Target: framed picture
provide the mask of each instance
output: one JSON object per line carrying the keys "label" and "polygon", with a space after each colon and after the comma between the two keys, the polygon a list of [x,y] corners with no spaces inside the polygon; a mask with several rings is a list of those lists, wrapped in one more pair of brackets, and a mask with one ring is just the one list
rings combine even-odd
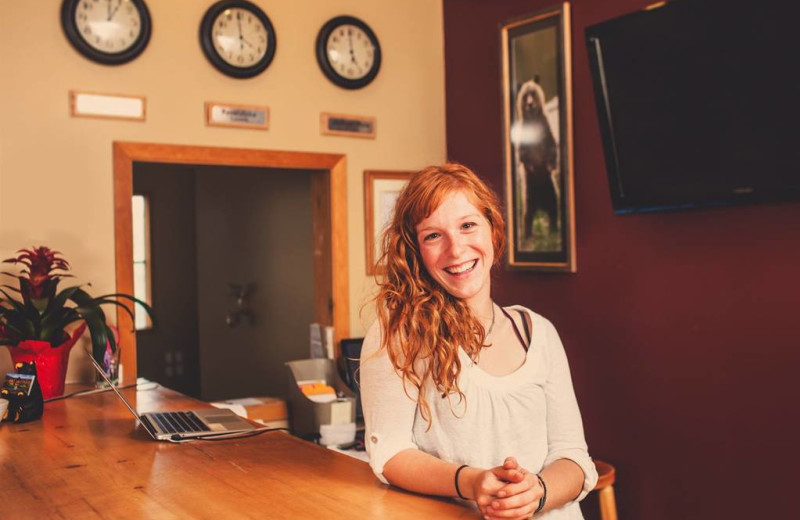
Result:
{"label": "framed picture", "polygon": [[364,171],[366,250],[366,270],[368,275],[374,275],[379,274],[383,271],[382,266],[376,265],[380,257],[381,237],[391,219],[396,200],[413,173],[409,171]]}
{"label": "framed picture", "polygon": [[508,216],[508,266],[539,270],[572,272],[576,271],[573,170],[570,22],[568,2],[557,6],[504,23],[501,27],[501,40],[503,71],[502,84],[504,103],[505,193]]}

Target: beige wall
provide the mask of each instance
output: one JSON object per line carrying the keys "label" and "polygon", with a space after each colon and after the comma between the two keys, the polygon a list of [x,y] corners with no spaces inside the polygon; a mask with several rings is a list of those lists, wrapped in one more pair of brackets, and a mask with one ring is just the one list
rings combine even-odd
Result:
{"label": "beige wall", "polygon": [[[270,67],[256,79],[238,80],[222,75],[206,61],[198,42],[198,27],[209,1],[148,0],[154,31],[148,47],[138,59],[121,67],[106,67],[86,60],[69,45],[60,28],[60,0],[4,3],[0,29],[0,255],[4,259],[21,247],[44,244],[62,251],[72,264],[78,283],[93,282],[92,292],[103,293],[114,291],[114,249],[112,189],[112,141],[128,141],[341,153],[347,155],[351,335],[363,334],[366,319],[359,318],[360,307],[373,284],[365,275],[362,177],[364,169],[413,169],[445,159],[443,26],[441,0],[406,0],[399,2],[364,0],[255,0],[269,15],[277,34],[277,53]],[[379,36],[384,60],[377,79],[365,89],[350,92],[332,85],[319,70],[313,50],[317,31],[329,18],[347,13],[365,20]],[[69,117],[68,93],[70,89],[139,95],[147,97],[147,122],[140,123]],[[202,104],[208,100],[270,106],[272,126],[268,132],[205,127]],[[320,136],[319,115],[321,111],[376,116],[378,139],[370,140]],[[88,374],[88,366],[73,353],[69,381]],[[10,357],[0,353],[0,370],[10,366]]]}

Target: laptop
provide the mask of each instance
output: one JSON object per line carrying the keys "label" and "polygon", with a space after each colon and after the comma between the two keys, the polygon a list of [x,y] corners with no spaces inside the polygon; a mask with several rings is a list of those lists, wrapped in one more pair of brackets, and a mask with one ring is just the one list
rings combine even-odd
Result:
{"label": "laptop", "polygon": [[153,439],[171,441],[190,439],[195,437],[212,436],[244,432],[255,429],[255,427],[229,409],[210,408],[187,411],[161,412],[151,412],[139,414],[135,409],[110,380],[91,354],[87,353],[94,367],[101,376]]}

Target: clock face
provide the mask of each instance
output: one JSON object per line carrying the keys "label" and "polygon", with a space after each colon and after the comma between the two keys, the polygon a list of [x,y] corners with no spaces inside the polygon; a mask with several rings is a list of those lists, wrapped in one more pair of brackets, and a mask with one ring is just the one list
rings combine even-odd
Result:
{"label": "clock face", "polygon": [[365,86],[372,82],[377,75],[381,64],[381,49],[377,38],[372,30],[362,21],[351,16],[339,16],[328,21],[319,32],[316,45],[317,58],[319,65],[326,77],[338,86],[349,89],[357,89]]}
{"label": "clock face", "polygon": [[98,51],[108,53],[119,53],[132,47],[141,33],[141,17],[137,8],[130,0],[83,0],[78,5],[74,15],[74,23],[80,35],[87,44]]}
{"label": "clock face", "polygon": [[327,38],[327,54],[329,63],[335,72],[344,78],[352,80],[362,79],[369,73],[375,62],[375,47],[366,32],[359,27],[351,24],[339,25]]}
{"label": "clock face", "polygon": [[81,54],[99,63],[114,65],[125,63],[137,57],[146,47],[149,41],[151,30],[151,22],[149,12],[143,0],[63,0],[61,15],[62,26],[69,41]]}
{"label": "clock face", "polygon": [[213,66],[229,76],[239,78],[249,78],[258,75],[268,67],[274,57],[276,46],[276,36],[272,25],[266,14],[257,6],[246,0],[221,0],[210,7],[204,16],[200,30],[201,43],[204,53]]}
{"label": "clock face", "polygon": [[227,9],[217,16],[214,22],[214,28],[213,37],[215,50],[224,61],[232,66],[241,68],[250,67],[256,64],[266,55],[268,50],[267,29],[257,16],[247,10],[240,8]]}

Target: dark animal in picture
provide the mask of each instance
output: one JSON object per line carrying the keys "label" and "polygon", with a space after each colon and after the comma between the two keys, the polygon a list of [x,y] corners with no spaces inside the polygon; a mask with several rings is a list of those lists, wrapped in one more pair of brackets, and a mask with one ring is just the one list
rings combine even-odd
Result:
{"label": "dark animal in picture", "polygon": [[550,233],[554,233],[558,231],[559,190],[554,181],[553,174],[557,167],[558,154],[557,145],[544,111],[545,99],[544,91],[536,81],[530,79],[521,86],[516,99],[516,115],[515,124],[519,129],[516,147],[518,163],[525,171],[526,203],[524,222],[524,235],[531,238],[533,222],[536,212],[542,210],[548,216]]}

